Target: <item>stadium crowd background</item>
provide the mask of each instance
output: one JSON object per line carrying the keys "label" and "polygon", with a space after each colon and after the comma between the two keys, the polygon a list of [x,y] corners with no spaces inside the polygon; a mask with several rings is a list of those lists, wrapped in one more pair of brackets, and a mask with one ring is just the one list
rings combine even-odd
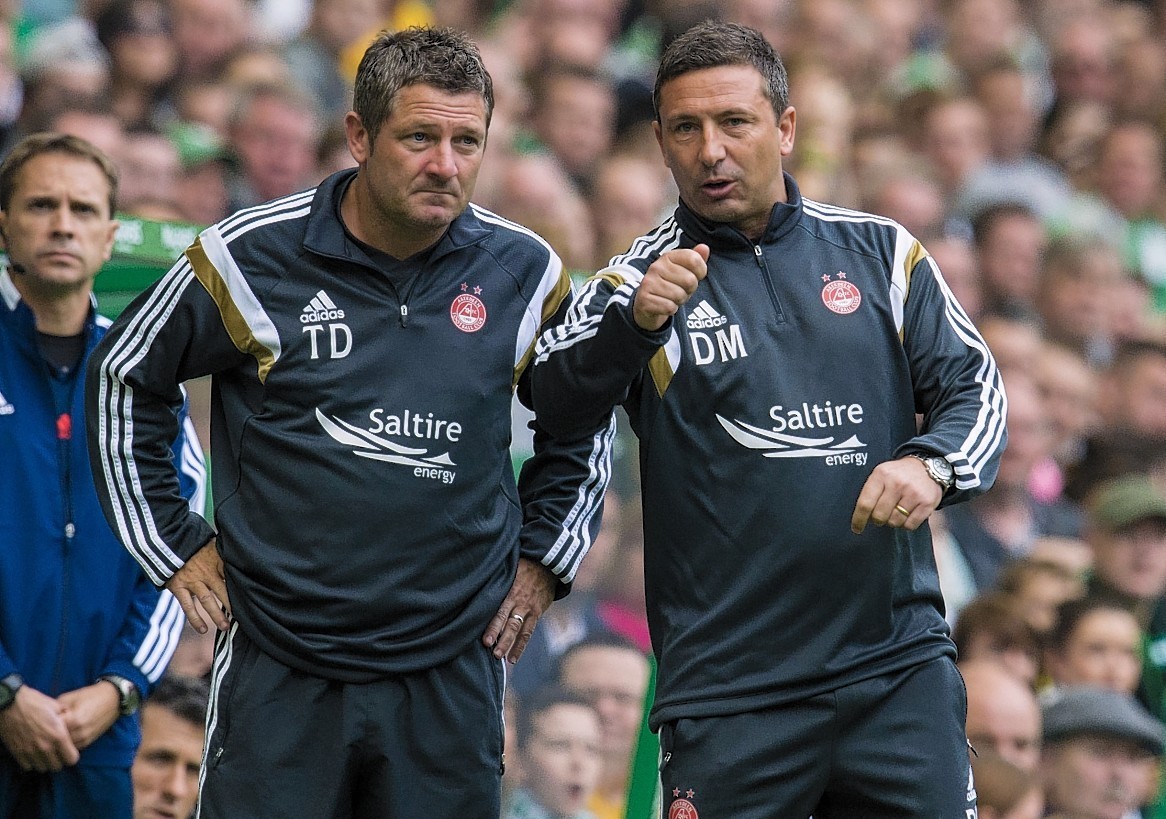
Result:
{"label": "stadium crowd background", "polygon": [[[205,225],[242,207],[307,188],[350,163],[341,126],[359,56],[375,31],[415,24],[451,25],[472,32],[494,77],[497,103],[475,201],[542,234],[580,277],[595,271],[671,210],[676,193],[652,135],[651,86],[661,45],[696,21],[715,16],[755,26],[774,43],[790,70],[798,139],[788,167],[808,197],[893,217],[921,240],[998,357],[1010,399],[1010,442],[996,487],[980,500],[933,517],[938,564],[963,664],[987,658],[1019,677],[1031,696],[1074,682],[1093,682],[1136,694],[1155,717],[1166,717],[1166,177],[1166,2],[1079,0],[431,0],[3,0],[0,5],[0,146],[42,129],[76,133],[107,151],[121,171],[120,209],[124,214]],[[512,680],[513,709],[557,677],[560,655],[589,635],[614,633],[647,651],[634,437],[624,433],[603,531],[568,598],[552,607]],[[564,777],[588,792],[598,787],[600,817],[619,815],[646,676],[634,662],[627,677],[600,675],[611,690],[576,685],[598,708],[602,736],[596,759]],[[1087,798],[1061,794],[1063,755],[1023,757],[985,749],[977,762],[982,817],[1039,815],[1039,804]],[[1056,658],[1072,640],[1061,602],[1101,591],[1115,595],[1134,615],[1135,630],[1105,633],[1109,665],[1136,660],[1135,673],[1074,676]],[[1136,760],[1128,802],[1154,816],[1158,757]],[[209,644],[192,633],[172,669],[201,676],[209,667]],[[969,697],[1005,702],[1004,684],[969,672]],[[557,775],[508,747],[509,785],[536,771]],[[1112,549],[1125,549],[1125,566],[1100,565]],[[1029,744],[1041,745],[1041,726],[1028,722]]]}

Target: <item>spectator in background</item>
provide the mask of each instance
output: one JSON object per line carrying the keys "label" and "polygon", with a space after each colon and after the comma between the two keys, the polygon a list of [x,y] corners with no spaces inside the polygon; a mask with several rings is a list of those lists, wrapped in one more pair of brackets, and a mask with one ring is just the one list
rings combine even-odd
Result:
{"label": "spectator in background", "polygon": [[1018,309],[1028,311],[1036,311],[1043,259],[1048,242],[1043,225],[1031,208],[1018,202],[1001,202],[988,205],[977,213],[972,220],[972,233],[978,252],[987,309],[996,310]]}
{"label": "spectator in background", "polygon": [[[0,232],[7,262],[0,274],[0,493],[0,729],[0,818],[87,816],[127,819],[131,812],[130,766],[138,740],[137,708],[162,675],[178,637],[178,602],[157,590],[125,550],[103,516],[93,483],[83,434],[83,367],[109,324],[95,312],[92,283],[111,253],[118,224],[114,219],[118,177],[110,159],[79,137],[39,133],[19,142],[0,165]],[[179,475],[176,485],[201,512],[205,477],[201,449],[181,403],[168,409],[182,433],[169,454]]]}
{"label": "spectator in background", "polygon": [[860,202],[860,206],[863,210],[893,219],[904,227],[915,237],[945,233],[946,207],[942,190],[935,178],[917,161],[909,165],[887,168]]}
{"label": "spectator in background", "polygon": [[645,698],[649,677],[649,663],[645,654],[632,643],[619,636],[596,634],[577,643],[567,650],[560,661],[558,678],[561,685],[589,702],[599,714],[601,729],[602,767],[598,785],[587,806],[597,819],[623,819],[627,799],[631,762],[641,728]]}
{"label": "spectator in background", "polygon": [[1115,113],[1120,118],[1136,119],[1154,123],[1166,122],[1166,48],[1157,32],[1152,27],[1134,39],[1123,44],[1117,56],[1117,76],[1116,85],[1121,91],[1115,98]]}
{"label": "spectator in background", "polygon": [[[1008,359],[1002,355],[1001,366],[1008,394],[1008,418],[1009,444],[1001,458],[999,472],[993,490],[963,505],[946,509],[946,523],[959,544],[976,578],[977,588],[983,590],[993,587],[1005,562],[1029,555],[1037,538],[1044,536],[1077,537],[1081,532],[1081,513],[1073,504],[1057,497],[1049,499],[1033,490],[1032,479],[1035,469],[1051,457],[1052,435],[1040,394],[1031,378],[1026,373],[1009,370]],[[985,339],[992,345],[992,335],[985,331]]]}
{"label": "spectator in background", "polygon": [[993,353],[1002,371],[1014,380],[1027,380],[1033,377],[1036,359],[1042,346],[1041,324],[1037,316],[1020,308],[1002,308],[984,312],[979,317],[977,325]]}
{"label": "spectator in background", "polygon": [[1088,593],[1113,596],[1124,603],[1135,615],[1142,629],[1147,644],[1138,696],[1159,719],[1166,718],[1166,496],[1144,474],[1132,474],[1104,482],[1091,493],[1086,538],[1094,552],[1094,569],[1088,584]]}
{"label": "spectator in background", "polygon": [[50,119],[62,111],[73,106],[98,104],[108,95],[110,76],[108,57],[93,33],[90,25],[81,19],[72,19],[37,31],[30,37],[21,69],[24,89],[23,106],[14,128],[10,130],[8,148],[17,140],[32,133],[45,130]]}
{"label": "spectator in background", "polygon": [[1080,597],[1084,592],[1084,577],[1062,563],[1040,558],[1029,557],[1008,562],[999,574],[996,586],[998,591],[1009,597],[1015,610],[1030,626],[1043,644],[1047,634],[1058,622],[1058,609],[1065,601]]}
{"label": "spectator in background", "polygon": [[994,661],[1031,689],[1036,685],[1040,669],[1040,638],[1028,621],[1023,617],[1015,600],[1003,592],[990,590],[978,595],[964,606],[952,632],[952,638],[956,645],[961,663],[983,660]]}
{"label": "spectator in background", "polygon": [[551,688],[539,690],[523,702],[517,733],[517,746],[523,762],[523,784],[512,794],[510,803],[503,811],[503,819],[597,819],[586,807],[597,785],[602,765],[602,752],[600,718],[594,706],[582,697],[564,690]]}
{"label": "spectator in background", "polygon": [[1001,757],[992,750],[980,747],[972,757],[972,765],[977,796],[977,808],[976,819],[1040,819],[1044,814],[1044,798],[1039,777],[1033,772],[1026,771]]}
{"label": "spectator in background", "polygon": [[1141,654],[1142,632],[1139,622],[1130,610],[1127,602],[1101,593],[1065,600],[1057,609],[1053,627],[1047,634],[1043,664],[1052,685],[1058,688],[1080,685],[1092,685],[1131,695],[1137,691],[1141,677]]}
{"label": "spectator in background", "polygon": [[340,71],[340,57],[344,50],[376,27],[383,17],[381,0],[316,0],[311,5],[311,16],[307,28],[296,38],[283,47],[282,56],[288,67],[292,81],[314,97],[318,109],[331,118],[339,119],[351,106],[352,82]]}
{"label": "spectator in background", "polygon": [[617,153],[600,158],[588,202],[595,229],[596,252],[590,268],[597,270],[607,265],[613,257],[624,252],[633,240],[659,222],[661,215],[671,204],[671,185],[662,163],[631,153]]}
{"label": "spectator in background", "polygon": [[180,77],[175,83],[173,97],[175,117],[177,121],[198,124],[208,127],[224,141],[229,140],[231,118],[238,105],[239,91],[220,80],[186,80]]}
{"label": "spectator in background", "polygon": [[1042,111],[1025,71],[1011,58],[1002,58],[973,74],[969,74],[975,95],[990,120],[991,155],[987,161],[974,170],[957,199],[957,210],[969,219],[988,205],[1005,201],[1020,202],[1028,206],[1044,221],[1056,215],[1073,193],[1067,180],[1056,166],[1036,153]]}
{"label": "spectator in background", "polygon": [[840,78],[821,65],[810,63],[791,70],[789,79],[791,94],[804,102],[798,106],[798,138],[789,160],[791,172],[796,172],[806,196],[824,201],[856,202],[859,194],[854,176],[851,172],[854,147],[854,130],[858,111],[850,91]]}
{"label": "spectator in background", "polygon": [[608,153],[614,140],[617,105],[615,93],[610,81],[599,72],[571,65],[552,64],[540,68],[533,80],[532,122],[536,138],[558,158],[580,192],[589,193],[599,161]]}
{"label": "spectator in background", "polygon": [[1041,741],[1041,717],[1039,703],[1031,686],[1000,663],[990,658],[961,658],[959,666],[967,690],[968,706],[966,729],[968,740],[976,751],[990,751],[1024,771],[1035,772],[1039,766]]}
{"label": "spectator in background", "polygon": [[105,104],[81,102],[75,105],[62,109],[51,117],[48,122],[48,131],[72,135],[85,139],[110,157],[119,157],[123,155],[126,131],[119,117]]}
{"label": "spectator in background", "polygon": [[132,129],[158,125],[157,108],[177,71],[178,57],[171,31],[169,7],[164,0],[113,0],[98,15],[95,22],[97,37],[109,54],[111,67],[111,82],[109,104],[124,125]]}
{"label": "spectator in background", "polygon": [[1042,345],[1035,363],[1034,376],[1043,400],[1052,438],[1051,454],[1062,475],[1080,461],[1084,454],[1086,442],[1100,428],[1100,376],[1087,362],[1081,354],[1063,345],[1047,342]]}
{"label": "spectator in background", "polygon": [[1052,698],[1042,707],[1043,743],[1040,767],[1048,811],[1078,819],[1122,819],[1150,801],[1155,787],[1154,764],[1163,753],[1163,726],[1130,696],[1101,688],[1075,687]]}
{"label": "spectator in background", "polygon": [[180,210],[182,220],[202,226],[213,224],[229,215],[229,197],[228,182],[230,177],[231,159],[221,138],[210,128],[200,123],[177,122],[170,128],[170,136],[177,148],[180,170],[177,176],[174,199]]}
{"label": "spectator in background", "polygon": [[1116,94],[1122,91],[1115,83],[1115,67],[1118,48],[1108,16],[1103,12],[1079,12],[1058,23],[1051,33],[1050,51],[1050,74],[1053,87],[1053,109],[1068,103],[1093,102],[1111,108]]}
{"label": "spectator in background", "polygon": [[134,812],[133,819],[188,819],[192,817],[198,794],[200,769],[203,757],[206,716],[210,688],[204,679],[178,676],[168,671],[141,710],[142,736],[131,770]]}
{"label": "spectator in background", "polygon": [[532,153],[512,154],[496,159],[493,174],[493,190],[480,199],[488,207],[495,208],[500,215],[529,227],[547,239],[561,256],[568,270],[590,270],[589,264],[594,257],[594,231],[584,198],[570,179],[558,158],[553,153],[537,151]]}
{"label": "spectator in background", "polygon": [[1165,181],[1163,132],[1160,124],[1145,121],[1127,120],[1116,123],[1102,139],[1095,173],[1096,189],[1106,205],[1119,216],[1121,231],[1116,238],[1121,244],[1126,268],[1140,276],[1153,287],[1153,307],[1160,313],[1166,313],[1166,223],[1162,214],[1166,201],[1162,187]]}
{"label": "spectator in background", "polygon": [[956,197],[975,170],[988,159],[990,150],[989,128],[990,122],[984,109],[974,97],[966,95],[951,95],[939,99],[926,109],[923,122],[922,149],[934,168],[944,193],[945,203],[949,210],[954,207]]}
{"label": "spectator in background", "polygon": [[234,210],[292,194],[310,185],[316,168],[316,150],[321,138],[319,114],[311,98],[303,93],[287,86],[261,85],[244,91],[230,122],[230,142],[238,164],[229,182],[230,210]]}
{"label": "spectator in background", "polygon": [[244,47],[251,37],[250,14],[246,0],[170,0],[173,38],[178,54],[178,72],[184,82],[213,79],[218,76],[231,56]]}
{"label": "spectator in background", "polygon": [[1104,366],[1111,361],[1115,353],[1112,294],[1124,286],[1127,277],[1119,252],[1111,243],[1094,235],[1062,235],[1052,240],[1047,249],[1039,281],[1040,298],[1036,302],[1048,340],[1065,345],[1083,355],[1092,366]]}
{"label": "spectator in background", "polygon": [[1118,347],[1110,365],[1102,374],[1099,405],[1102,429],[1106,432],[1117,432],[1130,437],[1166,443],[1166,344],[1150,341],[1126,343]]}
{"label": "spectator in background", "polygon": [[127,131],[123,140],[121,153],[115,157],[121,175],[119,193],[119,204],[123,213],[135,213],[140,205],[162,202],[176,208],[180,205],[177,196],[181,162],[178,148],[167,134],[152,128],[141,128]]}

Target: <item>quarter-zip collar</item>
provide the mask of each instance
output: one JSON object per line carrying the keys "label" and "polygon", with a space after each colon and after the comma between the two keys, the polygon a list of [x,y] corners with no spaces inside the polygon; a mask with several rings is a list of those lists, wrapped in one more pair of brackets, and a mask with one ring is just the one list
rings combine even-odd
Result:
{"label": "quarter-zip collar", "polygon": [[[339,214],[340,202],[347,187],[356,177],[359,169],[346,169],[333,174],[320,183],[315,192],[304,240],[304,249],[323,256],[351,261],[367,266],[373,266],[362,249],[351,240],[342,225]],[[429,254],[429,261],[433,262],[449,253],[479,243],[494,231],[477,216],[472,206],[468,206],[451,224]]]}
{"label": "quarter-zip collar", "polygon": [[706,243],[715,248],[728,249],[735,247],[744,249],[776,242],[796,227],[802,215],[802,199],[799,188],[791,175],[783,172],[788,201],[774,203],[765,232],[757,242],[752,241],[736,228],[728,224],[709,221],[700,216],[681,200],[675,214],[679,226],[697,243]]}

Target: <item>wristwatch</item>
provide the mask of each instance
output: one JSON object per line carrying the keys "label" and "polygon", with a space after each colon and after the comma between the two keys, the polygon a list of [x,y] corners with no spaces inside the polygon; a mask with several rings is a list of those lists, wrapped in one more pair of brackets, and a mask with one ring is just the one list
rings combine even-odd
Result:
{"label": "wristwatch", "polygon": [[15,701],[16,695],[18,691],[24,684],[23,678],[17,673],[12,673],[0,679],[0,712],[11,706]]}
{"label": "wristwatch", "polygon": [[924,464],[931,479],[937,483],[945,493],[955,485],[955,476],[953,467],[945,458],[934,456],[912,453],[911,457],[917,458]]}
{"label": "wristwatch", "polygon": [[99,680],[109,682],[118,690],[119,698],[119,713],[123,716],[135,713],[141,705],[141,696],[136,684],[127,678],[116,674],[100,675]]}

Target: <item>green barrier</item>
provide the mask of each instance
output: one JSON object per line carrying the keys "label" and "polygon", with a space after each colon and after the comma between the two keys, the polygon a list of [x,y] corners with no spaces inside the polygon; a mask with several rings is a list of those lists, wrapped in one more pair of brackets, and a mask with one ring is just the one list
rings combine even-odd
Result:
{"label": "green barrier", "polygon": [[654,656],[649,655],[650,675],[644,701],[641,728],[632,765],[625,819],[657,819],[661,813],[659,778],[659,745],[658,736],[650,731],[648,724],[648,715],[653,702],[657,668]]}
{"label": "green barrier", "polygon": [[116,235],[112,256],[95,280],[94,289],[100,312],[110,318],[116,318],[134,297],[164,274],[198,235],[200,227],[191,223],[155,221],[127,215],[118,215],[120,226]]}

